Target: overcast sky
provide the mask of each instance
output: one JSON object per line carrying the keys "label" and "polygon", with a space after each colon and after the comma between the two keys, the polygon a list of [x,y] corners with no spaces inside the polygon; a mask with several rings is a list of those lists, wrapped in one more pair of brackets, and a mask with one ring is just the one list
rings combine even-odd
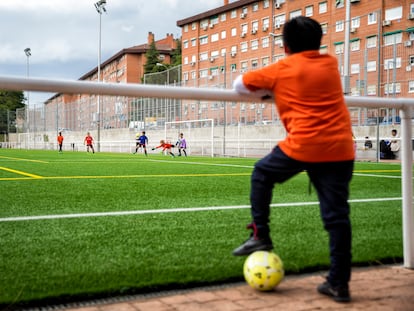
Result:
{"label": "overcast sky", "polygon": [[[29,58],[29,73],[30,77],[52,78],[76,80],[97,66],[98,54],[99,16],[93,4],[99,0],[0,0],[0,75],[27,77],[27,58],[24,52],[25,48],[29,47],[32,54]],[[156,40],[164,38],[167,33],[172,33],[176,38],[180,36],[181,29],[176,26],[176,21],[192,16],[223,5],[224,0],[107,0],[106,8],[107,12],[102,14],[102,62],[124,48],[147,43],[148,32],[153,32]],[[43,101],[49,98],[50,94],[30,92],[30,104]]]}

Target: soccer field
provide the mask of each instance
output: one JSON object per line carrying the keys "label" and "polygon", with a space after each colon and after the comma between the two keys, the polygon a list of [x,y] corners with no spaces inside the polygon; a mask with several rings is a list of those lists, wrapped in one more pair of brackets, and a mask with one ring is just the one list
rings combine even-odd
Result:
{"label": "soccer field", "polygon": [[[249,197],[251,171],[257,159],[236,158],[170,157],[157,154],[146,157],[142,154],[67,152],[61,154],[51,151],[0,149],[0,306],[12,305],[20,306],[94,298],[236,281],[243,280],[242,269],[244,258],[233,257],[230,252],[248,237],[249,231],[245,230],[245,225],[250,222]],[[398,163],[356,163],[351,189],[351,213],[353,228],[353,261],[356,266],[384,262],[398,262],[402,260],[401,168]],[[323,230],[315,191],[308,192],[309,180],[304,172],[284,184],[275,186],[271,219],[272,236],[276,253],[282,258],[287,274],[326,269],[329,263],[327,234]]]}

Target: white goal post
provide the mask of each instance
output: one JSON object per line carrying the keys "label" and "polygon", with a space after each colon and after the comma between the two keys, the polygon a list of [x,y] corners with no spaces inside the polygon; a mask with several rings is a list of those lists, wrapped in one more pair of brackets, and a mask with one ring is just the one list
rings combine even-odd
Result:
{"label": "white goal post", "polygon": [[175,121],[165,122],[165,132],[164,136],[166,140],[174,144],[178,140],[178,136],[180,133],[184,133],[184,138],[186,139],[188,146],[187,148],[190,153],[192,152],[197,153],[203,155],[209,154],[214,157],[214,119],[199,119],[197,120]]}

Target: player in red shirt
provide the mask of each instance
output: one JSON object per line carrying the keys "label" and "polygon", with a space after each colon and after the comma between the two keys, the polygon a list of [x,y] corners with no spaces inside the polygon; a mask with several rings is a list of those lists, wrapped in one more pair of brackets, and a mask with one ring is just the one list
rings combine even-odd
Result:
{"label": "player in red shirt", "polygon": [[84,140],[84,144],[85,144],[87,148],[87,151],[88,153],[90,148],[94,154],[95,153],[93,145],[93,138],[90,134],[89,132],[88,132]]}
{"label": "player in red shirt", "polygon": [[171,149],[175,146],[173,144],[169,143],[167,143],[163,140],[161,140],[160,143],[160,145],[156,147],[152,148],[152,150],[154,150],[160,148],[164,148],[162,149],[163,153],[165,151],[173,157],[175,157],[176,156],[172,153]]}
{"label": "player in red shirt", "polygon": [[61,131],[60,133],[59,131],[59,135],[57,136],[57,140],[59,149],[59,153],[63,152],[62,151],[63,142],[64,138]]}

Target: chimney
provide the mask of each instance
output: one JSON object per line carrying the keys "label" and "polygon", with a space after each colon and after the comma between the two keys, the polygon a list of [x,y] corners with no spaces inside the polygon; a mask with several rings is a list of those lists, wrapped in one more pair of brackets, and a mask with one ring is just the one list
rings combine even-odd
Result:
{"label": "chimney", "polygon": [[224,0],[224,5],[228,5],[229,4],[229,0]]}
{"label": "chimney", "polygon": [[154,40],[154,34],[151,32],[149,32],[148,35],[148,44],[151,44]]}

